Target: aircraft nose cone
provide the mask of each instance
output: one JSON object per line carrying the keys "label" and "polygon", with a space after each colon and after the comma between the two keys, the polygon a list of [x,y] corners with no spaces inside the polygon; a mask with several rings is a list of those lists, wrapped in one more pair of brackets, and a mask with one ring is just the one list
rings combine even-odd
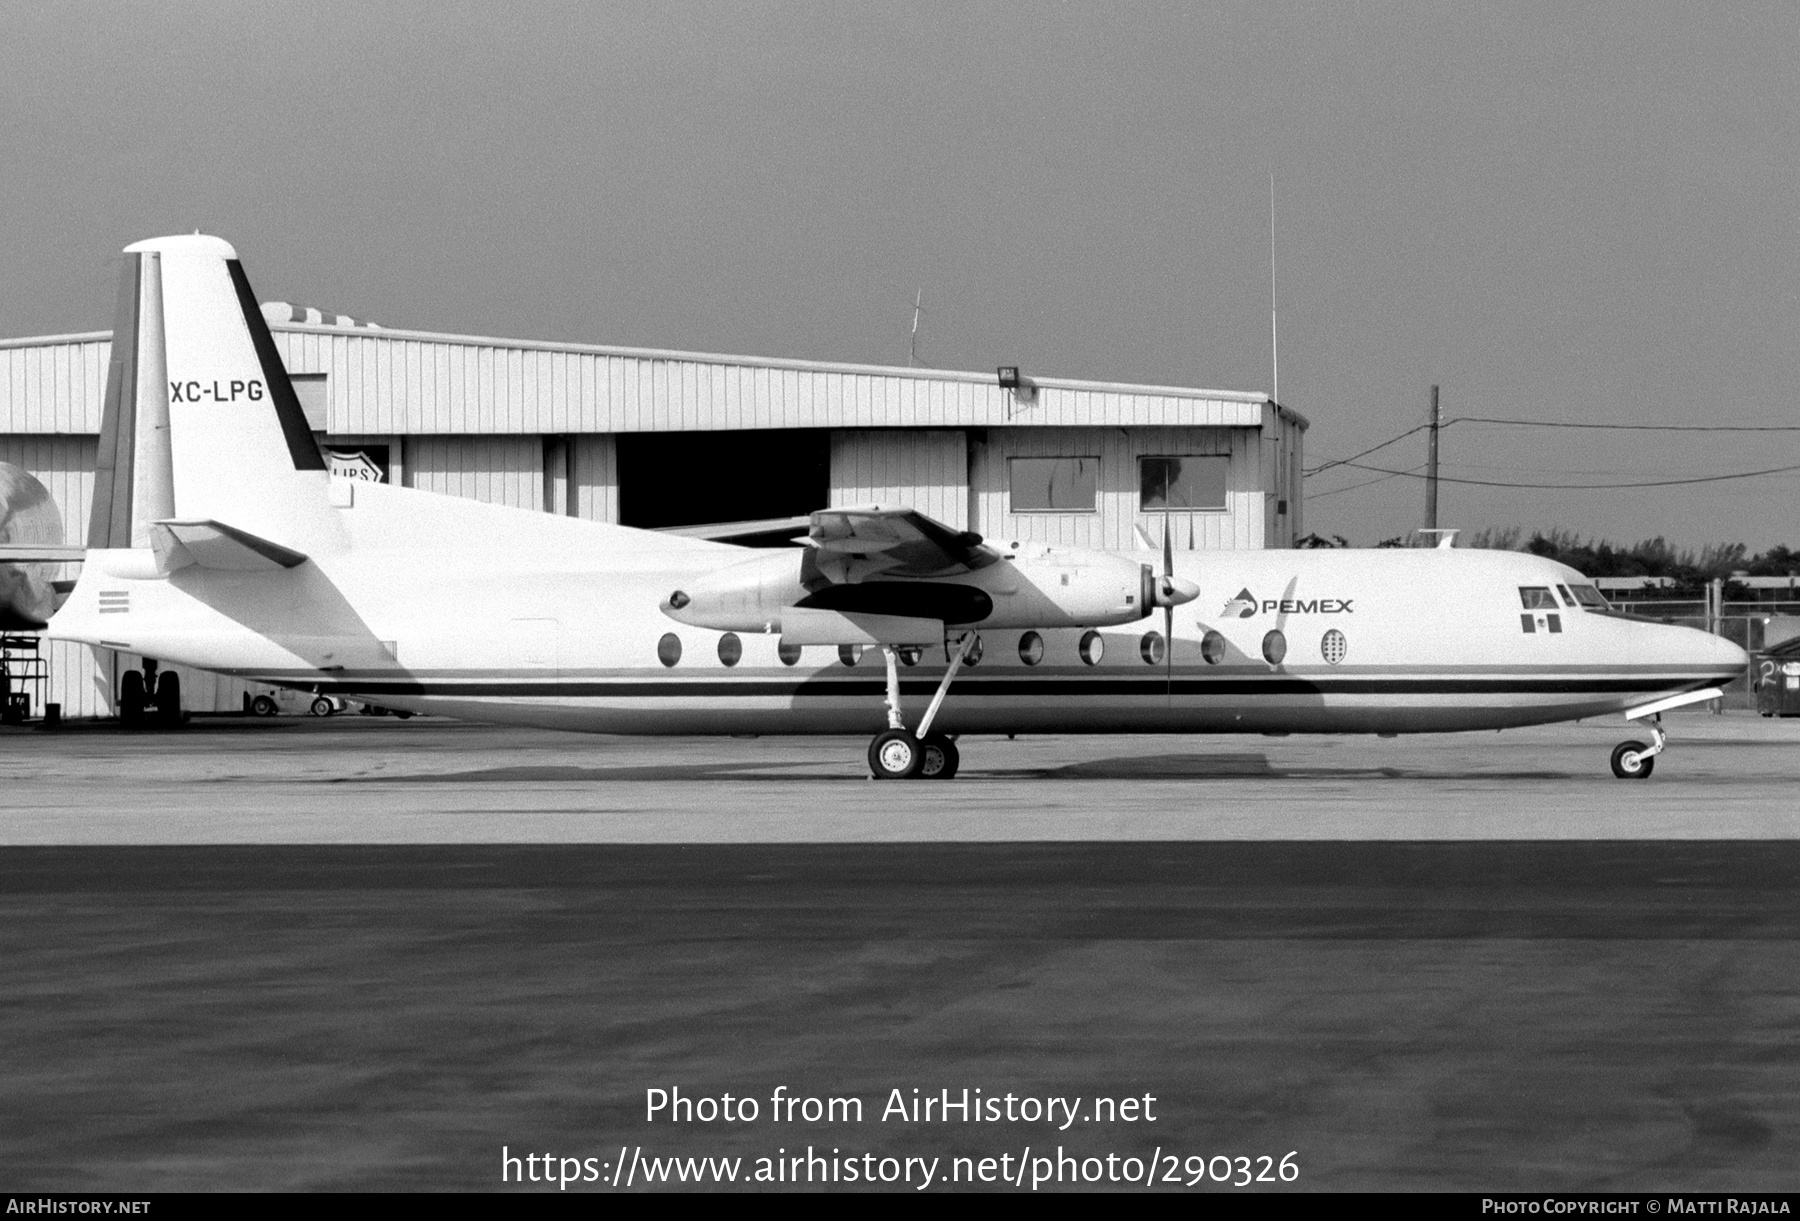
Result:
{"label": "aircraft nose cone", "polygon": [[1166,606],[1178,606],[1194,601],[1199,595],[1199,587],[1194,582],[1171,576],[1166,576],[1161,579],[1159,603]]}
{"label": "aircraft nose cone", "polygon": [[1708,663],[1718,666],[1722,672],[1722,677],[1734,677],[1745,672],[1751,664],[1751,658],[1745,650],[1734,643],[1722,637],[1708,636],[1710,646]]}

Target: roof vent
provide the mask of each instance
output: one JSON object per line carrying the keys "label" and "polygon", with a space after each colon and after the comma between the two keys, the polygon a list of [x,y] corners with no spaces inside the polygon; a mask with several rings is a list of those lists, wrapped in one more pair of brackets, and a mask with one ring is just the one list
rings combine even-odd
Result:
{"label": "roof vent", "polygon": [[335,314],[311,307],[276,301],[262,303],[261,310],[266,322],[273,324],[296,324],[353,329],[381,329],[378,324],[359,321],[346,315]]}

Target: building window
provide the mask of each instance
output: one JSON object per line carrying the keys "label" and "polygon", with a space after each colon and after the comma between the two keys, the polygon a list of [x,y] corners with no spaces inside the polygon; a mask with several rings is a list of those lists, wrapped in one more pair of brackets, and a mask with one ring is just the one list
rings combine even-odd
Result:
{"label": "building window", "polygon": [[727,632],[720,639],[718,643],[718,655],[721,662],[728,667],[734,666],[741,660],[743,649],[740,637],[734,633]]}
{"label": "building window", "polygon": [[1284,659],[1287,647],[1284,633],[1277,629],[1268,632],[1263,639],[1262,648],[1263,655],[1268,663],[1273,666],[1280,665]]}
{"label": "building window", "polygon": [[1028,631],[1021,636],[1018,647],[1020,659],[1026,666],[1035,666],[1041,663],[1044,656],[1045,648],[1042,637],[1034,631]]}
{"label": "building window", "polygon": [[1140,642],[1140,655],[1145,663],[1151,665],[1161,664],[1165,655],[1165,646],[1163,638],[1160,633],[1153,631],[1144,634]]}
{"label": "building window", "polygon": [[1097,666],[1101,661],[1104,655],[1104,639],[1097,631],[1090,630],[1084,634],[1079,643],[1079,654],[1083,662],[1090,666]]}
{"label": "building window", "polygon": [[1226,493],[1230,459],[1226,456],[1140,456],[1140,511],[1190,510],[1224,510],[1227,506]]}
{"label": "building window", "polygon": [[1009,459],[1009,499],[1011,513],[1042,512],[1092,512],[1096,510],[1099,461],[1097,457],[1023,457]]}
{"label": "building window", "polygon": [[673,667],[679,662],[682,652],[682,646],[679,637],[673,633],[667,633],[662,636],[657,647],[657,655],[662,664],[666,667]]}

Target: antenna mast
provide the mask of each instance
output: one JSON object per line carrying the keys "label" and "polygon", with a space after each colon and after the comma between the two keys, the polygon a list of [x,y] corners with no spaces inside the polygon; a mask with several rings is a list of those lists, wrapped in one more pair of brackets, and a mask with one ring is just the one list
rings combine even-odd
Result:
{"label": "antenna mast", "polygon": [[916,292],[915,307],[912,323],[911,338],[909,344],[909,367],[915,366],[917,362],[916,355],[916,341],[922,302],[922,287]]}
{"label": "antenna mast", "polygon": [[1270,244],[1272,359],[1272,397],[1279,404],[1278,316],[1276,290],[1275,215],[1275,176],[1271,170],[1270,177]]}

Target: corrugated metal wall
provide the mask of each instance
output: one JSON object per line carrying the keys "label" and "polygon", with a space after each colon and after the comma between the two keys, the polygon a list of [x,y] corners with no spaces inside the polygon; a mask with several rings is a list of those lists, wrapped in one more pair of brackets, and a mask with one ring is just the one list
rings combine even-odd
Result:
{"label": "corrugated metal wall", "polygon": [[838,431],[831,438],[831,504],[835,506],[879,502],[904,504],[957,529],[968,529],[969,486],[966,433],[959,431]]}
{"label": "corrugated metal wall", "polygon": [[0,345],[0,434],[16,433],[98,434],[110,346],[108,334],[58,337]]}
{"label": "corrugated metal wall", "polygon": [[405,444],[405,476],[407,485],[427,491],[516,507],[541,510],[544,505],[543,446],[540,436],[427,436],[408,438]]}
{"label": "corrugated metal wall", "polygon": [[1019,402],[986,374],[898,369],[494,340],[393,331],[347,331],[276,327],[274,336],[290,371],[330,374],[330,431],[405,434],[580,433],[822,427],[923,428],[1024,423],[1053,426],[1097,424],[1258,426],[1263,396],[1043,379],[1033,401]]}
{"label": "corrugated metal wall", "polygon": [[[1116,429],[988,429],[986,439],[971,446],[970,483],[974,517],[970,527],[990,538],[1120,550],[1142,547],[1133,527],[1142,527],[1152,540],[1160,542],[1164,513],[1139,513],[1139,456],[1181,454],[1230,456],[1226,511],[1176,511],[1168,516],[1178,549],[1240,549],[1261,546],[1264,535],[1259,436],[1249,430],[1214,428]],[[1098,457],[1101,463],[1096,508],[1093,512],[1010,512],[1007,460],[1014,457]]]}
{"label": "corrugated metal wall", "polygon": [[610,435],[582,435],[571,438],[570,449],[572,499],[571,514],[589,520],[617,523],[619,519],[619,506],[616,439]]}
{"label": "corrugated metal wall", "polygon": [[[288,327],[272,331],[289,370],[298,374],[327,374],[328,431],[337,434],[563,434],[763,428],[903,428],[1151,426],[1263,427],[1267,397],[1232,392],[1041,379],[1031,400],[1018,400],[986,374],[557,345],[389,331]],[[0,341],[0,433],[97,434],[110,340],[105,333]],[[1282,408],[1283,427],[1305,426]]]}

